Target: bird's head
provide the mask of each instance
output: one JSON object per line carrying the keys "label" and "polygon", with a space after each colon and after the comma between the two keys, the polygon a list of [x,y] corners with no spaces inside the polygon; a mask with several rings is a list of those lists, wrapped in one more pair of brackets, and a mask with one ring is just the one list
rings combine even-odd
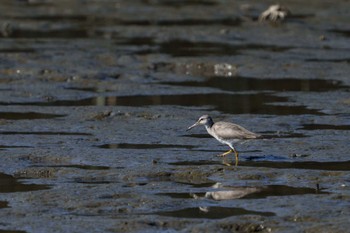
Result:
{"label": "bird's head", "polygon": [[213,121],[211,117],[208,115],[204,115],[200,117],[197,122],[188,128],[187,131],[199,125],[205,125],[211,127],[209,126],[213,125]]}

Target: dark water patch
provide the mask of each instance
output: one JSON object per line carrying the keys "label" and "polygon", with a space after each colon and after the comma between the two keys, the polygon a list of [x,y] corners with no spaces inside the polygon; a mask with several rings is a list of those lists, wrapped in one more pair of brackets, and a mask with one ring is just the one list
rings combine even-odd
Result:
{"label": "dark water patch", "polygon": [[98,197],[101,199],[113,199],[128,198],[132,198],[133,196],[133,194],[129,193],[118,193],[120,192],[113,194],[103,194]]}
{"label": "dark water patch", "polygon": [[305,19],[315,17],[315,14],[294,14],[294,13],[288,16],[288,20],[289,18],[292,19]]}
{"label": "dark water patch", "polygon": [[211,138],[213,137],[208,134],[185,134],[187,135],[183,135],[180,137],[184,137],[197,138]]}
{"label": "dark water patch", "polygon": [[215,186],[213,185],[217,184],[217,182],[209,181],[205,182],[194,183],[186,182],[177,182],[175,183],[189,185],[195,188],[205,188]]}
{"label": "dark water patch", "polygon": [[91,37],[91,35],[87,29],[81,28],[67,28],[63,29],[47,30],[24,29],[16,28],[18,29],[14,28],[5,36],[1,34],[0,33],[0,38],[5,37],[7,38],[22,39],[73,39],[86,38]]}
{"label": "dark water patch", "polygon": [[332,91],[341,89],[347,87],[339,81],[318,79],[296,79],[292,78],[274,79],[262,79],[256,78],[236,77],[232,78],[224,77],[217,77],[201,80],[200,82],[196,81],[175,82],[169,83],[171,82],[163,83],[163,84],[180,86],[201,87],[213,87],[228,91],[301,91],[305,92],[309,91],[316,92]]}
{"label": "dark water patch", "polygon": [[136,183],[132,182],[134,183],[126,183],[121,187],[126,188],[127,188],[139,186],[145,186],[149,184],[145,182],[140,182]]}
{"label": "dark water patch", "polygon": [[[63,117],[66,115],[56,114],[41,113],[33,112],[0,112],[0,119],[13,120],[24,120],[29,119],[27,120],[42,119],[49,119],[61,117]],[[12,105],[3,101],[3,104],[0,104],[1,105]],[[23,105],[23,103],[18,103],[21,105]]]}
{"label": "dark water patch", "polygon": [[[304,169],[317,170],[338,171],[350,171],[350,161],[330,162],[320,162],[312,161],[296,162],[280,161],[283,160],[288,160],[284,157],[280,156],[259,156],[254,157],[247,157],[245,162],[242,157],[240,160],[238,166],[259,167],[264,167],[282,169]],[[169,165],[180,166],[193,166],[216,165],[234,165],[234,163],[230,164],[224,159],[218,158],[217,161],[208,160],[186,161],[175,162],[169,163]],[[270,161],[260,161],[265,158],[270,159]]]}
{"label": "dark water patch", "polygon": [[[11,28],[6,34],[0,32],[0,38],[29,39],[65,39],[69,40],[76,39],[95,39],[104,38],[106,33],[96,30],[96,28],[107,26],[114,26],[118,25],[123,26],[141,26],[145,27],[150,26],[167,27],[176,26],[174,27],[180,26],[184,27],[189,26],[209,26],[213,25],[232,26],[238,26],[242,23],[242,19],[236,18],[201,19],[197,18],[166,20],[167,19],[159,20],[146,19],[142,20],[125,20],[117,18],[105,17],[86,18],[82,17],[52,16],[41,16],[37,17],[25,17],[21,19],[25,20],[26,19],[51,22],[57,22],[59,19],[61,23],[65,21],[67,22],[76,23],[73,21],[80,21],[80,27],[70,27],[55,29],[37,29],[33,28],[31,29],[15,27]],[[141,44],[152,46],[160,45],[152,40],[147,40],[143,39]],[[116,40],[120,37],[119,33],[112,32],[107,35]],[[24,50],[21,52],[34,52],[34,50],[29,49],[28,50]],[[129,38],[128,44],[136,44],[130,42],[135,39]],[[169,47],[166,43],[164,46]]]}
{"label": "dark water patch", "polygon": [[0,233],[28,233],[26,231],[14,230],[6,230],[0,229]]}
{"label": "dark water patch", "polygon": [[315,188],[301,187],[295,187],[283,185],[268,185],[270,186],[264,187],[258,192],[255,192],[247,195],[242,198],[252,199],[265,198],[271,196],[286,196],[296,195],[317,194],[329,194],[329,192],[327,192],[320,190],[315,186]]}
{"label": "dark water patch", "polygon": [[[114,39],[114,43],[117,45],[121,45],[138,46],[154,46],[157,44],[154,42],[154,38],[150,37],[126,37],[116,36]],[[143,49],[142,51],[144,51]]]}
{"label": "dark water patch", "polygon": [[175,193],[159,193],[155,195],[163,196],[167,196],[171,198],[178,199],[193,199],[194,197],[194,195],[199,196],[203,196],[206,194],[202,192],[200,193],[193,193],[195,194],[187,193],[181,193],[177,192]]}
{"label": "dark water patch", "polygon": [[86,165],[77,165],[73,164],[73,165],[48,165],[43,166],[37,165],[31,166],[34,167],[44,167],[61,168],[73,168],[87,170],[108,170],[111,168],[107,166],[102,166]]}
{"label": "dark water patch", "polygon": [[20,182],[20,180],[13,177],[13,176],[2,173],[0,173],[0,193],[22,192],[50,189],[48,188],[51,188],[47,185],[28,184],[24,184]]}
{"label": "dark water patch", "polygon": [[346,37],[350,37],[350,30],[336,29],[332,29],[334,30],[329,30],[329,31],[334,33],[339,34]]}
{"label": "dark water patch", "polygon": [[249,161],[276,161],[287,160],[287,158],[283,156],[273,155],[265,155],[261,156],[250,156],[246,157],[246,160]]}
{"label": "dark water patch", "polygon": [[80,15],[76,14],[72,15],[63,15],[57,14],[53,15],[49,14],[47,15],[37,15],[23,16],[21,15],[12,17],[19,20],[28,20],[43,21],[62,22],[68,21],[77,22],[83,22],[87,21],[91,18],[92,21],[95,17],[90,17],[87,15]]}
{"label": "dark water patch", "polygon": [[321,124],[304,124],[301,126],[303,127],[298,129],[305,130],[350,130],[350,125],[339,125]]}
{"label": "dark water patch", "polygon": [[244,50],[259,50],[275,52],[283,52],[291,49],[291,47],[283,46],[272,45],[254,44],[244,44],[236,45],[221,43],[204,42],[196,41],[195,42],[183,40],[170,40],[172,41],[165,42],[161,44],[157,52],[170,55],[174,57],[178,57],[182,56],[187,57],[206,56],[215,55],[222,55],[220,56],[226,55],[231,56],[240,54]]}
{"label": "dark water patch", "polygon": [[[5,106],[17,105],[24,106],[32,106],[30,105],[37,106],[93,106],[97,105],[110,106],[111,104],[108,100],[110,99],[111,101],[110,97],[93,97],[91,98],[82,99],[76,100],[55,100],[48,102],[0,102],[0,105]],[[9,119],[28,119],[45,118],[45,116],[54,117],[61,117],[66,115],[59,115],[45,114],[29,112],[30,113],[21,113],[5,112],[1,113],[0,114],[0,118]]]}
{"label": "dark water patch", "polygon": [[342,58],[340,59],[305,59],[306,62],[329,62],[340,63],[347,62],[345,63],[350,63],[350,58]]}
{"label": "dark water patch", "polygon": [[215,219],[221,219],[226,218],[232,216],[251,215],[270,216],[274,216],[275,214],[271,212],[263,212],[247,210],[242,208],[222,207],[217,206],[213,206],[213,207],[188,208],[172,211],[166,211],[154,213],[161,216],[165,216],[181,218],[192,218]]}
{"label": "dark water patch", "polygon": [[181,145],[163,144],[133,144],[125,143],[122,143],[118,144],[104,144],[96,147],[99,147],[97,148],[110,149],[153,149],[172,148],[177,148],[192,149],[196,146],[188,145]]}
{"label": "dark water patch", "polygon": [[[213,25],[232,26],[239,26],[242,22],[243,21],[237,18],[228,18],[208,19],[204,19],[188,18],[190,19],[186,19],[164,20],[166,19],[160,20],[151,20],[153,19],[147,20],[114,20],[115,24],[125,26],[162,26],[166,27],[175,26],[209,26]],[[157,44],[152,44],[155,45]]]}
{"label": "dark water patch", "polygon": [[65,89],[77,91],[82,91],[89,92],[98,93],[102,93],[109,92],[109,90],[96,87],[68,87],[70,88],[65,88]]}
{"label": "dark water patch", "polygon": [[[176,19],[137,19],[127,20],[115,17],[93,17],[81,15],[72,16],[64,15],[44,15],[40,16],[20,16],[15,18],[22,20],[46,21],[55,23],[60,22],[80,23],[81,27],[72,27],[53,30],[28,30],[17,28],[11,28],[11,29],[6,37],[27,38],[32,38],[36,37],[42,38],[45,33],[51,38],[66,38],[64,39],[76,38],[102,37],[103,33],[98,34],[98,33],[88,32],[89,28],[95,28],[105,26],[117,26],[115,25],[123,26],[202,26],[218,25],[229,26],[237,26],[241,24],[242,20],[238,18],[218,18],[214,19],[198,18]],[[67,38],[62,35],[66,31],[67,33]]]}
{"label": "dark water patch", "polygon": [[236,18],[212,19],[197,19],[193,18],[191,19],[171,20],[165,20],[149,21],[149,24],[153,26],[181,26],[209,26],[213,25],[232,26],[239,26],[242,22],[240,19]]}
{"label": "dark water patch", "polygon": [[193,106],[209,106],[216,110],[226,113],[235,114],[257,114],[280,115],[302,115],[306,114],[321,115],[325,115],[318,110],[306,108],[305,106],[287,105],[276,105],[268,104],[276,102],[279,103],[288,102],[288,98],[270,95],[265,93],[243,94],[236,94],[216,93],[202,94],[197,94],[172,95],[132,96],[123,96],[95,97],[77,100],[59,100],[48,102],[0,102],[0,105],[24,105],[47,106],[139,106],[162,105]]}
{"label": "dark water patch", "polygon": [[191,161],[187,161],[173,162],[169,163],[169,165],[178,166],[194,166],[211,165],[222,165],[222,161],[221,163],[220,159],[219,157],[217,161],[205,160]]}
{"label": "dark water patch", "polygon": [[111,168],[107,166],[103,166],[87,165],[67,165],[63,167],[72,168],[76,168],[86,170],[108,170]]}
{"label": "dark water patch", "polygon": [[350,161],[330,162],[320,162],[312,161],[296,162],[292,162],[270,161],[240,161],[238,166],[260,167],[264,167],[282,169],[300,169],[317,170],[338,171],[350,171]]}
{"label": "dark water patch", "polygon": [[19,146],[5,145],[0,145],[0,151],[2,149],[17,148],[32,148],[34,147],[28,146]]}
{"label": "dark water patch", "polygon": [[0,208],[7,208],[8,206],[8,202],[4,201],[0,201]]}
{"label": "dark water patch", "polygon": [[96,185],[103,184],[109,184],[113,183],[112,181],[98,178],[75,178],[73,182],[73,183],[86,184],[98,184]]}
{"label": "dark water patch", "polygon": [[[65,89],[77,91],[81,91],[92,92],[97,92],[95,93],[99,92],[97,88],[95,87],[67,87],[69,88],[65,88]],[[105,90],[102,91],[105,92]]]}
{"label": "dark water patch", "polygon": [[10,131],[0,131],[0,135],[50,135],[61,136],[59,135],[66,136],[91,136],[93,135],[89,133],[75,132],[52,132],[48,131],[34,132],[28,132]]}
{"label": "dark water patch", "polygon": [[17,48],[19,49],[15,48],[11,48],[9,49],[0,49],[0,53],[33,53],[37,51],[33,49],[27,49],[25,48],[21,49]]}

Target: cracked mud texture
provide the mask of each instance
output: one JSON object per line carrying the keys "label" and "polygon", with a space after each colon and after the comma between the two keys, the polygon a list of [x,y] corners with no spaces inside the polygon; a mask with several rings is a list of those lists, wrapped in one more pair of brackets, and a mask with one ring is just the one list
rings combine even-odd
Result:
{"label": "cracked mud texture", "polygon": [[[1,7],[0,36],[0,232],[348,232],[350,211],[350,161],[349,157],[350,115],[350,38],[348,1],[286,1],[282,2],[292,13],[284,22],[258,22],[259,14],[275,3],[271,1],[163,0],[102,1],[4,0]],[[236,145],[240,153],[239,167],[232,166],[233,155],[224,160],[215,156],[228,148],[208,136],[204,128],[196,128],[188,132],[184,131],[203,114],[210,114],[215,121],[222,120],[234,122],[265,137]]]}

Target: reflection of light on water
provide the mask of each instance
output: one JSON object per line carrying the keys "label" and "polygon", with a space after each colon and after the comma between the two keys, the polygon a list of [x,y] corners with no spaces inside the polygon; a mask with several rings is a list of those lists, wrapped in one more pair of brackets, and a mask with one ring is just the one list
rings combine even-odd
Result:
{"label": "reflection of light on water", "polygon": [[164,63],[156,64],[156,70],[162,72],[166,72],[170,71],[177,74],[184,74],[189,76],[212,77],[228,77],[235,76],[237,73],[237,68],[235,65],[226,63],[213,63],[207,62],[209,63],[186,63],[188,64],[180,63],[172,63],[174,64],[168,63]]}
{"label": "reflection of light on water", "polygon": [[[111,97],[97,96],[95,99],[95,105],[98,106],[105,106],[116,105],[116,97]],[[107,91],[107,89],[103,87],[97,87],[93,90],[97,93],[103,93]]]}
{"label": "reflection of light on water", "polygon": [[205,213],[209,212],[209,208],[207,207],[199,207],[199,210]]}
{"label": "reflection of light on water", "polygon": [[230,77],[236,74],[237,70],[238,69],[234,66],[230,64],[224,63],[220,64],[215,64],[214,67],[214,74],[217,76],[226,77]]}
{"label": "reflection of light on water", "polygon": [[113,106],[117,105],[117,99],[119,98],[112,96],[114,97],[107,97],[101,96],[97,96],[95,99],[95,105],[98,106]]}
{"label": "reflection of light on water", "polygon": [[[224,186],[220,183],[217,183],[210,187],[215,191],[210,191],[201,196],[197,195],[192,197],[195,199],[211,199],[217,201],[230,200],[244,198],[265,198],[271,196],[287,196],[294,195],[317,194],[330,194],[322,190],[317,183],[316,188],[302,187],[296,187],[281,185],[273,185],[257,187],[234,187]],[[199,211],[206,214],[210,213],[213,206],[198,206]],[[214,189],[221,189],[217,191]]]}
{"label": "reflection of light on water", "polygon": [[98,106],[105,106],[106,104],[105,105],[106,99],[106,98],[102,96],[97,96],[99,97],[96,97],[95,101],[96,101],[95,105]]}
{"label": "reflection of light on water", "polygon": [[[228,189],[226,188],[225,190],[213,191],[206,192],[204,197],[209,199],[218,200],[223,200],[238,199],[243,197],[249,194],[261,191],[262,189],[263,188],[255,187],[231,187]],[[222,184],[221,183],[217,183],[212,186],[213,189],[220,189],[224,188]]]}
{"label": "reflection of light on water", "polygon": [[261,191],[261,189],[253,187],[242,187],[238,188],[235,188],[231,190],[222,190],[220,191],[206,192],[204,197],[216,200],[225,200],[238,199],[247,195],[253,193],[260,191]]}

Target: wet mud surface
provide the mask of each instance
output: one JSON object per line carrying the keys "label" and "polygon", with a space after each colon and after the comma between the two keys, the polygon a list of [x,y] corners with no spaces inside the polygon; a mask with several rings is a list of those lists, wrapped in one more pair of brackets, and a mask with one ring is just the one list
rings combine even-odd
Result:
{"label": "wet mud surface", "polygon": [[[350,115],[350,50],[348,1],[283,1],[293,14],[284,21],[275,23],[258,21],[259,14],[275,2],[265,1],[184,1],[160,0],[98,1],[4,0],[1,7],[0,28],[0,232],[322,232],[347,232],[350,226],[350,161],[349,157]],[[264,136],[236,146],[240,153],[239,167],[234,166],[234,157],[220,158],[215,156],[229,149],[209,136],[203,127],[187,130],[202,114],[210,114],[215,121],[223,120],[234,122]]]}

